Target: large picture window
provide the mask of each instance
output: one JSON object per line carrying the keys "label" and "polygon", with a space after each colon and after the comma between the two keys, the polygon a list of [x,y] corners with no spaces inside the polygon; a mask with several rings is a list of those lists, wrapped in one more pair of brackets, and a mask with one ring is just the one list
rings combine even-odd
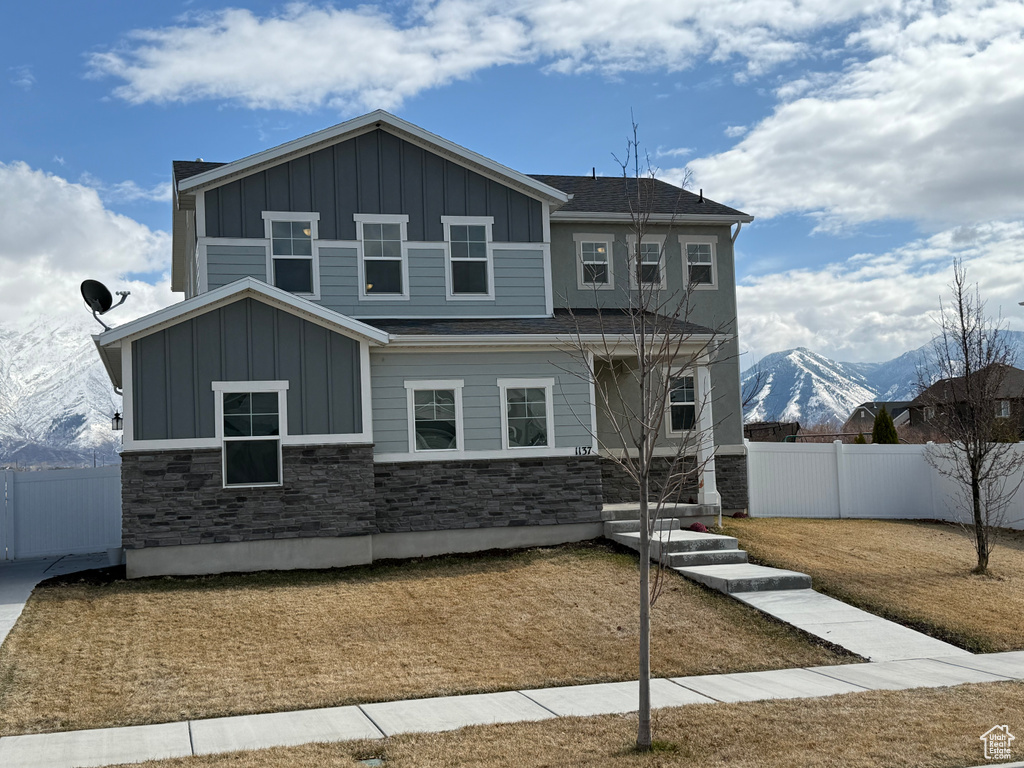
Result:
{"label": "large picture window", "polygon": [[222,442],[222,470],[224,487],[278,486],[282,483],[282,461],[281,440],[286,431],[285,405],[284,392],[287,388],[287,382],[214,382],[218,436]]}
{"label": "large picture window", "polygon": [[410,452],[435,451],[457,451],[464,450],[462,432],[462,380],[434,380],[430,381],[409,381],[405,383],[408,399],[410,442]]}
{"label": "large picture window", "polygon": [[493,260],[491,244],[493,217],[441,216],[448,248],[446,280],[448,299],[493,299]]}
{"label": "large picture window", "polygon": [[277,287],[295,294],[315,297],[319,296],[319,270],[316,245],[319,213],[264,212],[266,235],[270,244],[268,270],[268,280]]}
{"label": "large picture window", "polygon": [[400,299],[408,297],[408,271],[406,259],[406,231],[408,216],[400,215],[382,215],[356,214],[357,230],[361,246],[360,255],[361,297],[369,299]]}
{"label": "large picture window", "polygon": [[502,408],[503,443],[506,449],[548,447],[554,446],[552,400],[553,379],[528,380],[505,379],[497,381],[501,392]]}

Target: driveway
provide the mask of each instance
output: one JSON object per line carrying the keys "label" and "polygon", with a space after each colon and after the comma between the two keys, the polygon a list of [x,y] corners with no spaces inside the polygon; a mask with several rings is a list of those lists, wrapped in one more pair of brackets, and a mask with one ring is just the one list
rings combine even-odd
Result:
{"label": "driveway", "polygon": [[0,644],[2,644],[23,610],[24,606],[34,587],[41,581],[55,576],[83,570],[106,567],[109,561],[105,552],[97,554],[74,555],[52,558],[0,562]]}

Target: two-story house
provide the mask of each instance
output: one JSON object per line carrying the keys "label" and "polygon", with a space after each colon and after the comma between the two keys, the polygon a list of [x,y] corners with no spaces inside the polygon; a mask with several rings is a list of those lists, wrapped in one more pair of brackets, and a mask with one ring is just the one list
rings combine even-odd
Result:
{"label": "two-story house", "polygon": [[[124,389],[123,537],[129,576],[345,565],[385,558],[582,540],[600,535],[604,504],[636,501],[636,491],[601,451],[614,443],[596,405],[594,378],[566,346],[566,337],[595,342],[633,329],[626,307],[636,279],[624,268],[632,231],[623,178],[526,176],[384,112],[379,111],[232,163],[175,162],[172,289],[186,294],[182,302],[99,335],[95,341],[115,387]],[[695,344],[714,336],[716,352],[675,375],[665,446],[698,429],[709,452],[690,501],[728,509],[746,508],[746,476],[739,391],[733,242],[748,215],[657,181],[641,279],[660,291],[693,286],[688,330]]]}

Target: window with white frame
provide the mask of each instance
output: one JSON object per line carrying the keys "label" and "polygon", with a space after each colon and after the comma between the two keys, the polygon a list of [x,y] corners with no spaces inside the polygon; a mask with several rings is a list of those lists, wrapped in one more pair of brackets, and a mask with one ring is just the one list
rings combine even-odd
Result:
{"label": "window with white frame", "polygon": [[[640,283],[644,288],[655,288],[662,289],[666,288],[664,249],[665,236],[645,236],[637,250],[635,236],[631,235],[626,237],[630,256],[639,257]],[[632,289],[638,289],[636,266],[636,262],[631,262],[629,267],[630,279],[630,285]]]}
{"label": "window with white frame", "polygon": [[287,432],[285,392],[288,386],[288,382],[213,382],[216,401],[217,436],[222,442],[222,474],[224,487],[278,486],[282,484],[282,438]]}
{"label": "window with white frame", "polygon": [[434,380],[430,381],[407,381],[405,385],[407,392],[409,420],[410,452],[463,450],[462,405],[463,380]]}
{"label": "window with white frame", "polygon": [[614,289],[614,276],[612,258],[612,237],[608,235],[594,234],[574,234],[577,253],[577,270],[578,288],[583,289]]}
{"label": "window with white frame", "polygon": [[679,239],[682,246],[685,265],[685,273],[688,285],[698,290],[703,289],[712,289],[717,287],[717,265],[716,258],[717,236],[680,236]]}
{"label": "window with white frame", "polygon": [[508,379],[497,381],[501,392],[502,410],[503,446],[507,449],[550,447],[554,445],[552,396],[554,379]]}
{"label": "window with white frame", "polygon": [[1010,400],[1000,400],[996,402],[996,418],[1010,418]]}
{"label": "window with white frame", "polygon": [[492,240],[493,217],[441,216],[448,250],[447,276],[448,298],[465,298],[470,299],[493,298],[493,260],[491,244]]}
{"label": "window with white frame", "polygon": [[268,211],[263,213],[265,224],[265,233],[270,245],[269,251],[268,276],[270,282],[277,287],[292,293],[317,297],[319,293],[319,271],[317,245],[319,214],[314,212],[278,212]]}
{"label": "window with white frame", "polygon": [[408,273],[406,248],[408,215],[397,215],[356,214],[357,232],[360,243],[360,298],[379,299],[408,298]]}
{"label": "window with white frame", "polygon": [[672,373],[669,379],[669,433],[679,433],[694,429],[696,422],[696,393],[694,376],[688,373]]}

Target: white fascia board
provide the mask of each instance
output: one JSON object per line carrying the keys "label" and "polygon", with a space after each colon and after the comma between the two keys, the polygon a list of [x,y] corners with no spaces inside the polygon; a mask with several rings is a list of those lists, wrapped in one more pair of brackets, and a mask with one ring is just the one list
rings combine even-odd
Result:
{"label": "white fascia board", "polygon": [[389,340],[387,333],[362,322],[325,308],[320,305],[250,277],[246,277],[229,284],[186,300],[110,330],[95,337],[97,345],[107,346],[122,340],[130,340],[153,333],[192,317],[244,298],[252,297],[307,320],[350,337],[354,336],[376,345],[386,345]]}
{"label": "white fascia board", "polygon": [[[751,223],[755,217],[748,215],[732,215],[652,214],[646,218],[649,222],[660,223],[695,225],[705,224],[712,225],[743,223]],[[613,212],[596,213],[555,211],[550,214],[552,222],[598,223],[602,222],[615,223],[630,222],[635,219],[631,213]]]}
{"label": "white fascia board", "polygon": [[291,156],[306,153],[321,144],[334,143],[346,136],[368,131],[378,125],[390,128],[392,132],[417,144],[449,156],[466,166],[481,170],[487,175],[532,192],[534,196],[560,204],[568,202],[569,196],[563,192],[410,123],[381,109],[359,117],[183,180],[176,185],[181,192],[220,185],[232,177],[251,172],[261,166],[273,164]]}

